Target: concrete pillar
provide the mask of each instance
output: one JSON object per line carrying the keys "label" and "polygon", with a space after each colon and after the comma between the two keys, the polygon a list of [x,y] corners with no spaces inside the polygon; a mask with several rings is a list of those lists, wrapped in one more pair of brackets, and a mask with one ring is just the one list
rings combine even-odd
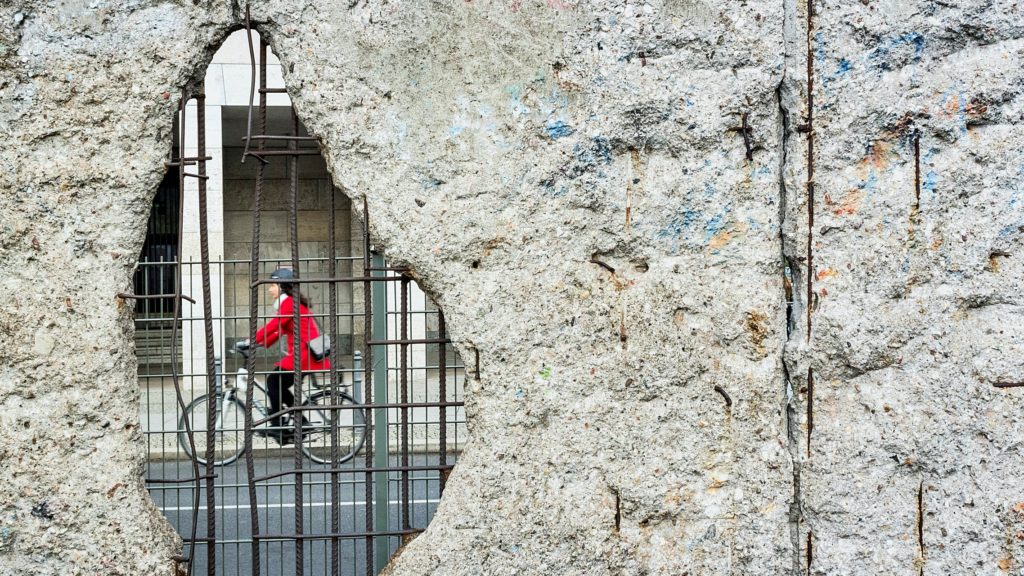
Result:
{"label": "concrete pillar", "polygon": [[[183,292],[196,300],[195,304],[185,303],[182,312],[182,373],[186,376],[185,383],[198,387],[206,385],[202,377],[206,372],[205,334],[203,324],[203,285],[202,281],[199,225],[198,182],[197,178],[185,178],[183,198],[183,224],[181,254]],[[223,317],[223,292],[221,267],[216,263],[224,259],[223,179],[223,154],[221,106],[209,103],[205,106],[206,126],[206,155],[213,158],[207,162],[207,203],[208,247],[211,264],[211,305],[214,317]],[[193,100],[185,109],[186,130],[185,155],[198,156],[196,135],[196,105]],[[213,326],[215,355],[223,357],[223,324],[216,321]],[[190,173],[197,171],[193,165],[185,168]]]}

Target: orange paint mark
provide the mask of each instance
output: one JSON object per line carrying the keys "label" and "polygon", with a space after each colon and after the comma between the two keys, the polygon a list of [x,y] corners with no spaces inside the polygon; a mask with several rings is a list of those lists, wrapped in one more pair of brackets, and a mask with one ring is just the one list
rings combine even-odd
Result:
{"label": "orange paint mark", "polygon": [[954,98],[949,98],[946,103],[943,107],[942,116],[949,118],[957,114],[960,108],[960,97],[958,93]]}
{"label": "orange paint mark", "polygon": [[712,249],[716,249],[721,247],[728,243],[732,238],[732,233],[729,231],[721,231],[712,238],[707,246]]}
{"label": "orange paint mark", "polygon": [[821,270],[816,273],[816,280],[820,281],[827,278],[834,277],[838,275],[838,271],[831,268],[826,268]]}
{"label": "orange paint mark", "polygon": [[965,114],[968,119],[977,119],[984,116],[987,113],[988,109],[987,105],[976,101],[970,101],[965,108]]}
{"label": "orange paint mark", "polygon": [[828,296],[829,293],[827,288],[822,288],[819,292],[821,297],[823,298],[827,296]]}
{"label": "orange paint mark", "polygon": [[853,215],[857,213],[866,194],[865,190],[857,189],[850,189],[847,193],[839,205],[833,209],[833,213],[837,216]]}
{"label": "orange paint mark", "polygon": [[943,243],[943,238],[939,237],[932,241],[930,248],[934,251],[939,249]]}
{"label": "orange paint mark", "polygon": [[1013,512],[1014,512],[1020,515],[1024,516],[1024,502],[1020,502],[1018,503],[1012,507]]}
{"label": "orange paint mark", "polygon": [[874,169],[882,170],[888,167],[891,154],[892,143],[882,140],[878,140],[872,143],[870,153],[865,159]]}
{"label": "orange paint mark", "polygon": [[1006,572],[1010,571],[1013,563],[1011,558],[1005,557],[998,562],[998,566],[1001,571]]}

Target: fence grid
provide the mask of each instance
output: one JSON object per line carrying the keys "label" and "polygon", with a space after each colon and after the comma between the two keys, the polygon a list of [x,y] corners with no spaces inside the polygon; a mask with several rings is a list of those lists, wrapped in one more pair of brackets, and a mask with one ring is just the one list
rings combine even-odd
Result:
{"label": "fence grid", "polygon": [[[442,313],[403,268],[389,266],[370,247],[367,205],[363,204],[360,242],[336,238],[336,206],[349,201],[338,189],[331,189],[326,256],[299,257],[298,157],[319,153],[293,113],[289,134],[267,134],[266,42],[260,41],[258,134],[248,133],[243,159],[254,160],[251,259],[210,259],[206,198],[207,190],[204,101],[202,94],[183,94],[178,117],[178,142],[167,163],[178,185],[168,178],[152,217],[162,248],[144,251],[133,282],[134,293],[121,295],[136,301],[135,338],[141,396],[140,413],[149,458],[146,481],[155,502],[186,541],[179,561],[189,574],[290,576],[377,574],[397,548],[426,528],[437,507],[449,473],[466,438],[463,399],[464,366],[451,345]],[[235,341],[253,338],[256,328],[276,315],[266,289],[270,272],[283,266],[293,269],[319,329],[332,338],[331,369],[311,373],[295,368],[295,404],[276,416],[269,413],[265,382],[284,351],[276,345],[250,353],[235,354]],[[288,205],[290,258],[275,259],[260,255],[260,219],[265,165],[284,161],[290,180]],[[200,246],[198,261],[181,253],[186,195],[197,191]],[[196,121],[186,126],[186,106],[193,101]],[[286,427],[271,427],[272,416],[288,418]],[[289,428],[297,441],[284,441]],[[190,156],[185,142],[196,142]]]}

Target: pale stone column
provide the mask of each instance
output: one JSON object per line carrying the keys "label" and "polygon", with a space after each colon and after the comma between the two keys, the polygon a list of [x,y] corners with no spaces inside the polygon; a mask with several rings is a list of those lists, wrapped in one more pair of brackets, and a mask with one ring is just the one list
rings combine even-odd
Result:
{"label": "pale stone column", "polygon": [[[182,371],[186,383],[198,388],[205,386],[206,363],[205,338],[203,323],[203,289],[200,252],[198,179],[186,177],[183,196],[183,221],[181,255],[183,292],[196,300],[195,304],[186,303],[182,310]],[[213,158],[207,162],[207,203],[208,247],[211,264],[211,305],[214,318],[223,317],[223,287],[221,266],[215,263],[223,260],[224,250],[222,124],[219,101],[205,105],[206,125],[206,155]],[[186,107],[186,131],[185,154],[190,157],[199,155],[196,137],[196,105],[194,101]],[[215,355],[223,359],[223,321],[215,321],[213,325]],[[185,166],[187,172],[196,173],[196,166]],[[216,99],[217,89],[210,94]]]}

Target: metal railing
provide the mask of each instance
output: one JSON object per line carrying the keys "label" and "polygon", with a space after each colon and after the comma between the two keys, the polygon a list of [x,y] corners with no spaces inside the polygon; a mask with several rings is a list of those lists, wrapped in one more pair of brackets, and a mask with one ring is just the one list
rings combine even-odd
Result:
{"label": "metal railing", "polygon": [[[298,156],[315,149],[302,148],[297,117],[289,135],[265,135],[267,44],[260,42],[258,134],[248,134],[245,158],[255,159],[252,257],[248,260],[210,260],[207,230],[204,107],[201,93],[196,98],[197,153],[185,154],[185,105],[190,96],[182,95],[179,148],[167,164],[180,169],[180,194],[184,194],[186,177],[196,179],[199,193],[200,261],[141,262],[133,294],[121,295],[139,301],[164,301],[167,305],[147,305],[135,319],[142,417],[149,458],[147,480],[153,499],[187,542],[179,559],[191,574],[226,575],[376,574],[399,546],[428,526],[465,437],[462,391],[465,370],[450,344],[443,316],[402,268],[392,267],[370,249],[367,204],[363,204],[362,241],[351,254],[338,255],[335,238],[337,190],[331,196],[326,258],[298,258]],[[295,404],[284,411],[297,442],[282,446],[266,430],[267,411],[260,412],[259,388],[282,353],[274,348],[243,358],[228,354],[235,339],[253,339],[257,328],[274,315],[264,287],[270,271],[283,264],[301,273],[295,282],[313,299],[311,311],[319,326],[333,341],[330,369],[314,375],[320,385],[312,387],[298,365],[294,371]],[[259,230],[265,163],[287,161],[290,175],[289,234],[292,257],[283,262],[261,258]],[[198,398],[213,398],[213,407],[237,392],[245,420],[232,427],[224,423],[225,408],[206,410],[205,420],[184,418]],[[318,462],[309,458],[310,442],[298,414],[324,414],[330,429]],[[340,461],[346,448],[337,423],[358,411],[363,438],[353,459]],[[233,451],[234,433],[240,433],[241,459],[219,466],[220,450]],[[173,277],[174,291],[168,294],[165,281],[148,293],[146,277]],[[320,393],[321,405],[301,405],[302,399]],[[298,342],[299,310],[295,306],[293,338]],[[202,296],[183,294],[183,285],[201,289]],[[178,243],[181,247],[181,217],[179,213]]]}

